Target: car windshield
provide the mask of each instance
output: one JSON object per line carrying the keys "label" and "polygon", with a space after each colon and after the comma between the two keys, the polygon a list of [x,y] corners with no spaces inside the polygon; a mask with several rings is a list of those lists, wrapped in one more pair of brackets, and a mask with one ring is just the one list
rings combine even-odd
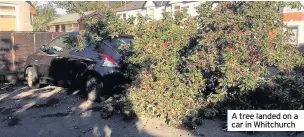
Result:
{"label": "car windshield", "polygon": [[58,52],[64,51],[68,51],[76,46],[78,43],[77,37],[74,35],[69,34],[65,34],[65,35],[60,36],[51,41],[48,46],[49,46],[49,48]]}
{"label": "car windshield", "polygon": [[[103,40],[103,41],[106,45],[111,47],[113,49],[117,51],[119,51],[119,47],[120,45],[125,43],[132,44],[134,41],[134,39],[129,37],[118,37],[120,38],[116,38],[111,40],[107,39],[108,40]],[[91,44],[87,44],[88,46],[83,50],[89,50],[87,49],[92,50],[89,48],[93,48],[90,46],[92,46]],[[76,52],[82,52],[84,51],[79,51],[74,48],[73,51]],[[96,46],[94,43],[93,45],[95,45],[95,48],[98,47],[98,43]],[[95,49],[93,49],[95,50],[97,50]]]}
{"label": "car windshield", "polygon": [[119,41],[123,43],[133,43],[134,41],[134,39],[132,38],[121,37],[120,39],[119,37]]}

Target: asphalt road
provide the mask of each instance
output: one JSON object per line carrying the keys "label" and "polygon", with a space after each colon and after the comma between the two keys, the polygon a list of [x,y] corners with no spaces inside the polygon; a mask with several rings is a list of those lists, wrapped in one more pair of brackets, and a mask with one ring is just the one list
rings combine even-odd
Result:
{"label": "asphalt road", "polygon": [[[103,105],[100,103],[93,103],[76,95],[68,95],[63,88],[50,86],[36,90],[31,90],[24,86],[1,85],[0,94],[0,136],[3,137],[69,137],[98,137],[111,136],[115,137],[122,136],[128,137],[153,136],[187,136],[192,134],[184,130],[168,127],[163,123],[143,118],[126,122],[120,114],[114,114],[110,119],[105,119],[101,118],[102,109]],[[149,127],[145,126],[150,123]]]}
{"label": "asphalt road", "polygon": [[[254,136],[275,137],[286,136],[289,134],[285,132],[261,132],[254,135],[250,135],[238,132],[226,132],[221,129],[223,121],[213,120],[205,120],[203,125],[192,131],[170,127],[166,126],[163,122],[157,119],[144,118],[144,117],[135,120],[127,121],[123,120],[123,118],[118,112],[108,119],[101,118],[102,113],[101,111],[104,106],[100,103],[92,103],[76,95],[67,95],[64,89],[59,87],[50,86],[36,90],[32,90],[23,85],[0,85],[0,136],[3,137],[111,137],[141,137],[150,136],[173,137],[181,136],[185,137],[189,136],[212,137],[233,137]],[[304,134],[298,134],[297,136],[304,137]]]}

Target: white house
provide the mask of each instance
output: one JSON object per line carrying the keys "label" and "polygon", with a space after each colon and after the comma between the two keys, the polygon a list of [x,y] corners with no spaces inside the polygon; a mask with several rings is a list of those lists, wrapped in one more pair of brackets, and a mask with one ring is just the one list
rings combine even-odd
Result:
{"label": "white house", "polygon": [[304,15],[304,9],[299,9],[301,10],[296,9],[292,9],[288,7],[284,7],[282,13],[283,11],[283,19],[285,24],[294,32],[296,41],[295,42],[296,45],[301,46],[301,49],[302,47],[304,52],[304,49]]}
{"label": "white house", "polygon": [[115,11],[119,17],[126,19],[132,16],[134,17],[138,14],[140,14],[144,16],[148,16],[153,19],[161,19],[163,11],[170,12],[175,13],[173,12],[180,11],[184,8],[188,9],[188,14],[192,16],[193,16],[197,15],[195,7],[200,6],[198,5],[202,3],[205,1],[178,1],[174,0],[176,1],[136,1],[130,2],[127,4],[123,6],[116,9],[115,10]]}
{"label": "white house", "polygon": [[[165,11],[173,13],[177,11],[181,11],[184,8],[186,8],[190,16],[196,16],[197,14],[196,10],[195,6],[196,7],[205,2],[206,1],[181,1],[176,0],[172,1],[134,1],[116,9],[115,10],[115,11],[119,17],[126,19],[132,16],[136,17],[138,13],[144,16],[148,16],[153,19],[162,19],[162,12]],[[295,40],[296,38],[295,44],[298,45],[303,45],[303,53],[304,51],[304,9],[299,10],[286,7],[284,7],[282,11],[282,15],[284,19],[284,22],[295,33]]]}

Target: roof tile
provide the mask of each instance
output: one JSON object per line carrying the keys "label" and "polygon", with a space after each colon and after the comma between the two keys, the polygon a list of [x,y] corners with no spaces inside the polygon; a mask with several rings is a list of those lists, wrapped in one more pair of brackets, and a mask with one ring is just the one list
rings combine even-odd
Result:
{"label": "roof tile", "polygon": [[[81,14],[75,13],[71,14],[68,14],[60,17],[48,23],[49,26],[58,24],[73,23],[77,23],[78,19],[80,19],[81,16],[79,15]],[[84,15],[89,15],[93,13],[95,11],[87,11],[89,12],[84,12]]]}

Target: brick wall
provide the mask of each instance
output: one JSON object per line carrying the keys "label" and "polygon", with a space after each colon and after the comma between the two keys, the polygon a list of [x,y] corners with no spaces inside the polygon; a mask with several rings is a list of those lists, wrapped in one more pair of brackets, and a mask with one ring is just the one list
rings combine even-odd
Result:
{"label": "brick wall", "polygon": [[53,38],[65,33],[45,32],[0,32],[0,73],[3,72],[13,72],[22,70],[25,66],[25,61],[28,56],[38,51],[42,45],[46,44],[52,40]]}

